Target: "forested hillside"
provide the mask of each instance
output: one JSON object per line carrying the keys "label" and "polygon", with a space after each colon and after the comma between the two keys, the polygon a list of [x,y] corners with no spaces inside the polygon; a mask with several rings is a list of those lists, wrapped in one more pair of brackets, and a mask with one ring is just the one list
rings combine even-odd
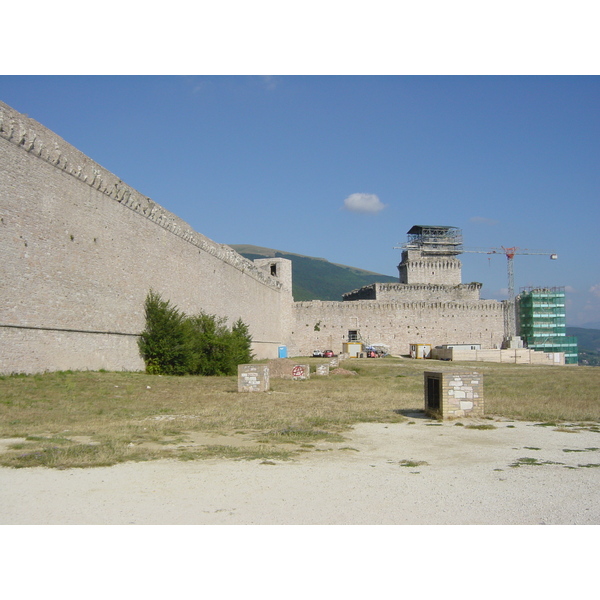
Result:
{"label": "forested hillside", "polygon": [[280,257],[292,260],[293,290],[294,301],[323,300],[341,301],[343,294],[366,285],[377,282],[398,282],[398,277],[379,274],[348,266],[332,263],[322,258],[317,258],[249,245],[231,245],[232,248],[245,257],[251,260],[272,257]]}

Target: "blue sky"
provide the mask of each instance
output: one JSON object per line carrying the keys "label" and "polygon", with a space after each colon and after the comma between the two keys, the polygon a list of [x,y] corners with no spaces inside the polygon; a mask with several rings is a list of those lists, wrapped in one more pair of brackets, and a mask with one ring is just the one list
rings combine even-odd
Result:
{"label": "blue sky", "polygon": [[[598,233],[600,219],[600,78],[596,76],[1,76],[0,99],[48,127],[130,185],[187,221],[193,228],[219,243],[255,245],[324,258],[334,262],[395,276],[406,232],[414,224],[452,225],[463,229],[465,248],[496,248],[507,246],[559,253],[558,262],[545,256],[525,255],[515,257],[515,286],[543,285],[567,287],[569,324],[578,325],[600,321],[600,270],[598,266]],[[505,299],[507,284],[505,256],[463,253],[463,282],[482,281],[482,297]]]}

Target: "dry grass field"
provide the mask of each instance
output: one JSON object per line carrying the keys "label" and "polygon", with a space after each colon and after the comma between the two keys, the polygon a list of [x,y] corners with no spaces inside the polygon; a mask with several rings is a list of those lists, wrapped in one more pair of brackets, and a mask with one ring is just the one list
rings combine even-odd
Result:
{"label": "dry grass field", "polygon": [[[169,377],[132,373],[94,372],[62,372],[37,375],[0,377],[0,465],[13,467],[44,466],[59,468],[106,466],[120,462],[172,458],[190,460],[212,457],[284,459],[296,453],[316,451],[322,441],[340,442],[348,428],[359,422],[398,422],[423,409],[423,370],[470,370],[483,373],[486,417],[534,421],[557,427],[577,425],[597,429],[600,418],[600,369],[591,367],[554,367],[485,363],[446,363],[395,358],[347,360],[341,366],[357,375],[313,376],[307,381],[271,380],[271,392],[238,394],[236,377]],[[297,362],[315,367],[322,359],[303,358]]]}

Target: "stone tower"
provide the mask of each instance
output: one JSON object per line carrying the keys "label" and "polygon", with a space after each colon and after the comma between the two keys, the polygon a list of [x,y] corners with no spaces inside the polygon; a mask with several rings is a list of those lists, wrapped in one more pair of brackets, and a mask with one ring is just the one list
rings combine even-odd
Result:
{"label": "stone tower", "polygon": [[447,226],[414,225],[408,232],[408,241],[400,247],[403,249],[401,262],[398,266],[400,283],[410,284],[461,285],[461,262],[457,257],[462,251],[462,233],[459,228]]}
{"label": "stone tower", "polygon": [[273,258],[260,259],[256,259],[253,261],[255,265],[263,270],[273,277],[277,278],[281,283],[284,290],[290,293],[292,292],[292,263],[290,260],[278,257],[271,257]]}

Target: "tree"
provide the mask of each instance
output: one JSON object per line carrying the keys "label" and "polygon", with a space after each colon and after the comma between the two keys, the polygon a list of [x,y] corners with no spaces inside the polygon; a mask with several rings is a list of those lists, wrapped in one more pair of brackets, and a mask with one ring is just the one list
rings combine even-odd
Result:
{"label": "tree", "polygon": [[154,374],[181,375],[187,372],[188,353],[185,326],[185,315],[167,301],[162,300],[160,296],[151,289],[145,301],[145,314],[146,326],[138,342],[140,353],[146,364],[146,372]]}
{"label": "tree", "polygon": [[146,364],[147,373],[173,375],[193,374],[198,375],[234,375],[237,371],[237,365],[250,362],[253,358],[251,347],[252,340],[247,326],[240,318],[230,330],[227,326],[227,319],[203,313],[195,316],[187,316],[151,290],[145,301],[146,327],[139,341],[140,352]]}
{"label": "tree", "polygon": [[254,357],[251,348],[252,342],[252,338],[249,332],[248,326],[239,318],[233,326],[231,332],[231,355],[235,365],[248,363],[252,361]]}
{"label": "tree", "polygon": [[196,316],[188,318],[186,323],[188,338],[188,344],[190,367],[189,373],[199,375],[226,375],[233,374],[229,364],[229,333],[225,324],[226,320],[215,316],[202,313]]}

